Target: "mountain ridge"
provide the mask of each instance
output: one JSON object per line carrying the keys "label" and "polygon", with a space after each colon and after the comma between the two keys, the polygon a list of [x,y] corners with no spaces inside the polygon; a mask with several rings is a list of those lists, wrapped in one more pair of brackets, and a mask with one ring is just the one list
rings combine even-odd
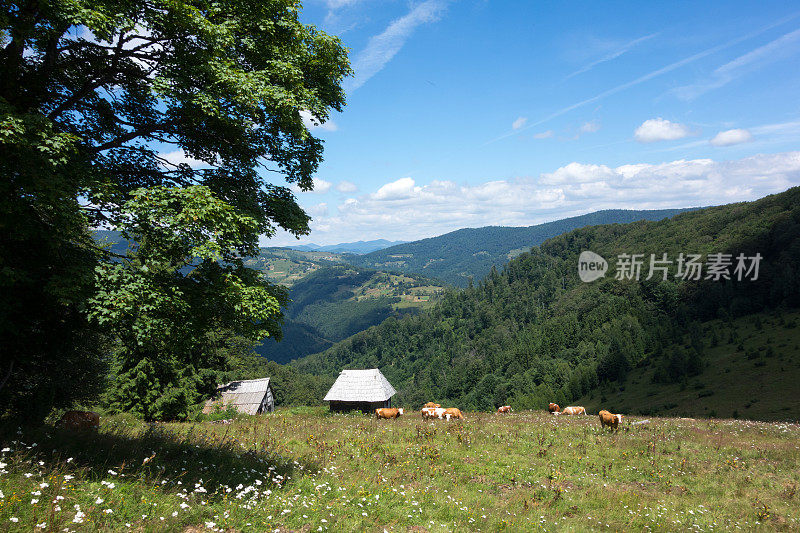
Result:
{"label": "mountain ridge", "polygon": [[346,253],[360,255],[397,245],[404,244],[410,241],[391,241],[384,239],[377,239],[368,241],[362,240],[351,242],[328,245],[319,245],[312,243],[301,245],[287,245],[283,247],[301,251],[316,251],[340,253]]}
{"label": "mountain ridge", "polygon": [[479,228],[463,228],[441,235],[389,247],[362,255],[347,258],[352,264],[369,268],[417,273],[438,279],[458,287],[467,287],[470,278],[476,281],[489,273],[492,267],[500,268],[510,259],[548,239],[581,227],[612,223],[626,223],[641,220],[659,220],[700,208],[698,207],[651,210],[626,210],[618,209],[602,210],[530,226],[515,227],[507,226],[487,226]]}

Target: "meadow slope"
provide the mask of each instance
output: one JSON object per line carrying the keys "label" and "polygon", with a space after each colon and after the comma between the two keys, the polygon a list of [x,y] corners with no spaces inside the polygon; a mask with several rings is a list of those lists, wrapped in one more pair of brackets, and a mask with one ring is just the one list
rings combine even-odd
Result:
{"label": "meadow slope", "polygon": [[51,429],[21,432],[3,440],[0,464],[0,529],[8,531],[385,531],[605,531],[638,530],[677,531],[737,530],[756,531],[796,530],[800,525],[797,488],[800,482],[800,425],[732,420],[693,420],[669,418],[629,418],[619,433],[601,432],[596,417],[552,417],[541,411],[505,415],[467,413],[467,422],[421,421],[417,411],[397,420],[379,421],[364,415],[329,415],[322,409],[303,408],[237,419],[231,424],[159,424],[150,427],[127,418],[103,419],[99,435],[70,436]]}

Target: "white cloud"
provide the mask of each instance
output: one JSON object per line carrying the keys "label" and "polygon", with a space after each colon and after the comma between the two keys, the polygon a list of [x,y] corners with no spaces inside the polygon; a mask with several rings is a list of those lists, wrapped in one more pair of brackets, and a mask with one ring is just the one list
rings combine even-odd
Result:
{"label": "white cloud", "polygon": [[637,141],[645,143],[668,140],[675,140],[683,138],[691,134],[689,128],[684,125],[660,118],[646,120],[637,128],[634,134]]}
{"label": "white cloud", "polygon": [[313,179],[313,189],[306,191],[302,191],[296,184],[292,184],[288,187],[296,194],[324,194],[330,191],[333,186],[333,184],[321,178],[315,177]]}
{"label": "white cloud", "polygon": [[410,240],[438,235],[461,228],[493,225],[526,226],[604,209],[651,209],[711,205],[756,199],[800,184],[800,151],[774,154],[763,154],[733,161],[716,161],[711,159],[677,160],[658,164],[636,163],[612,167],[606,165],[573,162],[537,177],[522,177],[510,180],[496,180],[470,185],[441,180],[419,186],[410,176],[385,184],[373,193],[347,198],[327,215],[314,216],[310,242],[331,243],[380,238]]}
{"label": "white cloud", "polygon": [[313,178],[314,186],[313,190],[308,192],[311,192],[321,194],[327,193],[332,187],[332,183],[320,178]]}
{"label": "white cloud", "polygon": [[592,133],[596,132],[601,128],[599,120],[593,120],[585,123],[580,127],[580,133]]}
{"label": "white cloud", "polygon": [[195,159],[187,155],[182,149],[179,149],[174,151],[165,153],[158,154],[161,158],[166,160],[171,164],[176,166],[180,164],[185,164],[194,169],[211,166],[209,164],[203,161]]}
{"label": "white cloud", "polygon": [[313,114],[306,110],[301,110],[300,115],[304,125],[310,130],[320,129],[326,131],[332,132],[338,130],[338,125],[333,120],[329,119],[322,124],[319,118],[314,116]]}
{"label": "white cloud", "polygon": [[767,65],[789,57],[796,54],[800,49],[800,28],[753,50],[715,69],[708,78],[691,85],[680,87],[674,91],[677,96],[686,100],[691,100],[707,92],[721,87],[740,77]]}
{"label": "white cloud", "polygon": [[386,184],[380,187],[372,196],[373,199],[378,200],[395,200],[408,198],[421,189],[419,187],[415,187],[415,182],[411,177],[406,177]]}
{"label": "white cloud", "polygon": [[600,179],[609,179],[614,176],[614,171],[605,165],[582,164],[575,161],[550,173],[543,173],[540,178],[540,183],[552,185],[575,183],[582,183],[596,181]]}
{"label": "white cloud", "polygon": [[338,191],[343,193],[354,192],[358,190],[358,187],[354,183],[344,180],[339,182],[336,186],[336,188]]}
{"label": "white cloud", "polygon": [[535,134],[532,136],[536,139],[543,139],[550,138],[554,136],[554,134],[553,130],[549,130]]}
{"label": "white cloud", "polygon": [[365,49],[358,53],[353,60],[354,77],[346,80],[344,85],[347,92],[355,91],[381,70],[400,50],[417,27],[424,24],[438,21],[447,6],[448,0],[427,0],[415,6],[407,15],[393,21],[382,33],[371,37]]}
{"label": "white cloud", "polygon": [[329,214],[328,204],[323,202],[312,206],[305,209],[305,210],[310,216],[315,217],[325,216]]}
{"label": "white cloud", "polygon": [[748,142],[752,140],[752,135],[747,129],[733,129],[720,132],[708,142],[715,146],[728,146]]}
{"label": "white cloud", "polygon": [[521,128],[524,126],[528,119],[527,117],[523,117],[519,116],[512,124],[512,129],[516,130]]}

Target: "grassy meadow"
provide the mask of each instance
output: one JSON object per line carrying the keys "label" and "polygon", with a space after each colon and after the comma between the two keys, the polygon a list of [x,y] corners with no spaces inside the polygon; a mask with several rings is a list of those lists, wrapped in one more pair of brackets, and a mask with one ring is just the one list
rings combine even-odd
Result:
{"label": "grassy meadow", "polygon": [[[615,412],[647,414],[654,413],[671,416],[738,418],[779,421],[800,419],[800,395],[797,391],[800,376],[800,311],[786,311],[779,313],[760,313],[746,316],[727,322],[715,320],[702,324],[707,344],[703,357],[703,371],[698,375],[687,378],[683,383],[665,384],[653,383],[654,365],[633,369],[625,380],[603,385],[577,401],[591,411],[607,408]],[[683,346],[689,347],[688,335]]]}
{"label": "grassy meadow", "polygon": [[70,434],[47,427],[35,430],[13,430],[3,438],[0,465],[0,531],[377,531],[620,531],[797,530],[800,526],[800,425],[732,420],[629,417],[619,432],[600,431],[597,417],[553,417],[539,411],[499,415],[467,412],[465,422],[421,421],[418,410],[396,420],[376,420],[365,415],[330,415],[323,409],[278,410],[270,415],[237,418],[230,424],[206,422],[147,425],[127,417],[104,417],[98,434]]}

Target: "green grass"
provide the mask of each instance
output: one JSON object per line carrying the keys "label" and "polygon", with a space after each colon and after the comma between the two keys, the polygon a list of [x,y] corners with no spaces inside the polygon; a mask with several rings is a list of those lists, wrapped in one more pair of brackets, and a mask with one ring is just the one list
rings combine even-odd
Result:
{"label": "green grass", "polygon": [[[800,484],[800,426],[732,420],[685,420],[661,418],[627,419],[623,430],[613,434],[599,429],[597,417],[553,417],[538,411],[501,416],[468,412],[466,422],[421,421],[418,411],[396,420],[382,421],[363,415],[331,415],[319,408],[298,408],[221,424],[159,424],[151,427],[127,418],[103,418],[99,434],[70,435],[48,428],[13,434],[3,440],[0,510],[0,530],[31,531],[46,523],[41,530],[232,531],[475,531],[636,530],[685,531],[691,529],[796,530],[800,525],[797,489]],[[77,506],[84,515],[80,523],[74,522]]]}
{"label": "green grass", "polygon": [[[717,320],[703,324],[705,335],[704,369],[700,375],[688,378],[685,383],[668,385],[653,383],[654,366],[632,370],[624,382],[601,387],[577,402],[594,411],[606,407],[625,413],[655,413],[666,415],[700,417],[718,416],[760,420],[795,421],[800,420],[800,396],[797,392],[800,376],[800,313],[793,311],[774,316],[769,314],[751,315],[735,320],[730,324]],[[719,340],[717,347],[711,345],[712,330]]]}

